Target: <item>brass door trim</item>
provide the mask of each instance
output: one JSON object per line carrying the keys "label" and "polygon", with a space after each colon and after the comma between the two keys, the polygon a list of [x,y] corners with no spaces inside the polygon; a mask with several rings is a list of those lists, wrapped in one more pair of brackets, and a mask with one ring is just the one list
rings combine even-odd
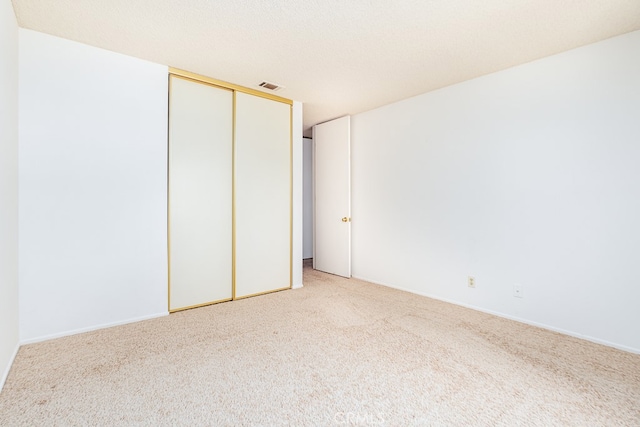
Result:
{"label": "brass door trim", "polygon": [[225,299],[216,300],[208,302],[193,305],[184,307],[177,308],[170,310],[169,309],[169,313],[173,313],[186,310],[212,305],[225,302],[231,301],[233,300],[229,298],[225,298]]}
{"label": "brass door trim", "polygon": [[237,91],[268,99],[287,104],[292,105],[293,101],[289,99],[242,86],[220,80],[215,79],[194,73],[176,68],[169,67],[169,73],[175,75],[185,77],[194,80]]}
{"label": "brass door trim", "polygon": [[285,287],[266,291],[259,292],[257,293],[240,296],[235,298],[234,300],[239,300],[252,297],[278,292],[291,289],[290,285],[289,287]]}

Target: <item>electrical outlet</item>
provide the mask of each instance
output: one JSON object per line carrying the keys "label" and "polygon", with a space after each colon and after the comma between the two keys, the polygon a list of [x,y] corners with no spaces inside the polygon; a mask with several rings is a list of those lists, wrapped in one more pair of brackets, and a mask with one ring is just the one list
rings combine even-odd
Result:
{"label": "electrical outlet", "polygon": [[476,284],[475,279],[473,276],[468,276],[468,287],[473,288],[475,288]]}
{"label": "electrical outlet", "polygon": [[523,290],[523,286],[519,284],[515,284],[513,290],[513,296],[519,298],[523,298],[524,294]]}

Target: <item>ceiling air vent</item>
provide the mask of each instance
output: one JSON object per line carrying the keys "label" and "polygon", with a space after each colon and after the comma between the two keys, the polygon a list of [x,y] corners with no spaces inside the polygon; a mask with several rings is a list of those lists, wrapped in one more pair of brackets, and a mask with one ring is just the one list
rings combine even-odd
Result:
{"label": "ceiling air vent", "polygon": [[283,87],[279,85],[265,81],[264,81],[259,84],[260,87],[273,91],[276,91],[282,89]]}

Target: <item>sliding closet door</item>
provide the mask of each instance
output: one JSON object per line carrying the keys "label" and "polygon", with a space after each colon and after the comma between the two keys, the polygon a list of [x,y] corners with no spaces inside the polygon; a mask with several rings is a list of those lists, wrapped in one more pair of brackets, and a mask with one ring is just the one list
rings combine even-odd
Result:
{"label": "sliding closet door", "polygon": [[235,297],[238,298],[291,287],[291,109],[290,105],[243,93],[236,92],[235,176],[236,248],[236,258]]}
{"label": "sliding closet door", "polygon": [[233,91],[177,77],[170,76],[169,133],[169,307],[171,311],[232,299],[232,180],[233,114]]}

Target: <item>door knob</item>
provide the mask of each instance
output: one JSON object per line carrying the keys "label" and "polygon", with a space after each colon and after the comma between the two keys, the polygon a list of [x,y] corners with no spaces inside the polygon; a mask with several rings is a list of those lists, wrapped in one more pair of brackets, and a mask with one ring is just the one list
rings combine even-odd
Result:
{"label": "door knob", "polygon": [[342,222],[348,222],[349,220],[349,218],[345,217],[343,217],[342,220]]}

